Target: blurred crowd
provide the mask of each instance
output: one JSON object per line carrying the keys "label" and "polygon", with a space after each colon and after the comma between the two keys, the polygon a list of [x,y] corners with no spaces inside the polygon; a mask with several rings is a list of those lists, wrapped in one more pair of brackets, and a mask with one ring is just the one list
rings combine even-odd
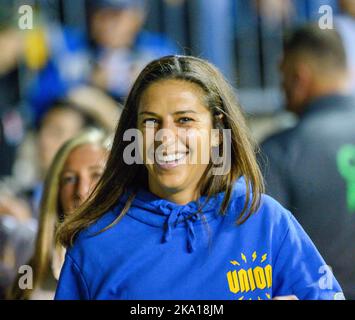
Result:
{"label": "blurred crowd", "polygon": [[[76,29],[50,19],[43,7],[43,1],[13,1],[0,1],[0,298],[5,298],[6,294],[15,299],[52,299],[65,250],[55,245],[54,234],[55,226],[83,202],[101,175],[110,145],[110,138],[117,124],[127,95],[138,74],[149,61],[167,55],[189,53],[205,57],[203,53],[184,47],[173,36],[146,29],[146,22],[154,0],[85,0],[87,29]],[[285,36],[283,51],[275,57],[280,63],[280,89],[284,95],[279,114],[249,115],[250,124],[257,139],[262,142],[260,162],[265,174],[268,192],[294,213],[333,268],[348,298],[355,299],[355,233],[354,229],[355,207],[355,99],[355,24],[355,0],[308,1],[304,0],[263,0],[223,1],[219,3],[233,3],[233,8],[240,11],[247,2],[264,22],[262,28],[282,25],[290,31],[291,37]],[[318,9],[322,5],[330,5],[333,9],[335,29],[321,30],[316,23],[321,15],[301,17],[308,5]],[[25,264],[33,266],[35,290],[18,290],[19,267]],[[30,30],[20,30],[17,23],[19,7],[22,3],[32,5],[34,27]],[[226,66],[225,55],[216,53],[219,48],[212,48],[204,54],[218,66]],[[164,0],[166,6],[191,6],[190,0]],[[238,83],[249,76],[236,68],[239,80],[231,83],[238,89]],[[259,133],[257,123],[261,118],[268,128]],[[203,12],[214,11],[214,1],[204,1],[210,5]],[[199,20],[206,16],[201,13],[188,18]],[[286,121],[285,114],[292,115],[293,121]],[[206,25],[214,24],[212,20],[199,22]],[[208,39],[208,45],[214,47],[213,39]],[[246,19],[243,24],[255,23]]]}

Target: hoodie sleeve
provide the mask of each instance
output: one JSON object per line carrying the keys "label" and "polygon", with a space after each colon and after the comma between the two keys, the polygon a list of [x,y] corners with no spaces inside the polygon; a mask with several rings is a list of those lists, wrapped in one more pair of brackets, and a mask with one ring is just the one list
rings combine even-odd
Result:
{"label": "hoodie sleeve", "polygon": [[83,275],[78,266],[70,255],[67,253],[63,267],[60,276],[55,296],[55,300],[89,300],[90,298],[88,287],[83,276]]}
{"label": "hoodie sleeve", "polygon": [[279,296],[295,295],[302,300],[333,300],[344,299],[342,291],[330,268],[326,263],[307,234],[293,216],[288,212],[287,222],[288,228],[277,255],[274,261],[274,271],[273,275],[274,279],[273,297]]}

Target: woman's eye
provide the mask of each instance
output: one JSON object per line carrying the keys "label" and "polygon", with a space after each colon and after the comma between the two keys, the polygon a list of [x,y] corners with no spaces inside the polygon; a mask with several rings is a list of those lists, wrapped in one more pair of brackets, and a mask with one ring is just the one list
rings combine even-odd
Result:
{"label": "woman's eye", "polygon": [[62,183],[63,185],[72,184],[76,183],[76,179],[77,180],[75,176],[64,176],[62,179]]}
{"label": "woman's eye", "polygon": [[194,121],[192,118],[187,117],[183,117],[178,119],[179,123],[183,124],[188,123]]}
{"label": "woman's eye", "polygon": [[157,125],[158,122],[157,119],[151,118],[147,119],[144,119],[143,121],[143,125],[145,126],[149,126],[153,127]]}
{"label": "woman's eye", "polygon": [[100,179],[103,173],[104,172],[95,172],[91,175],[91,179],[94,181],[96,181]]}

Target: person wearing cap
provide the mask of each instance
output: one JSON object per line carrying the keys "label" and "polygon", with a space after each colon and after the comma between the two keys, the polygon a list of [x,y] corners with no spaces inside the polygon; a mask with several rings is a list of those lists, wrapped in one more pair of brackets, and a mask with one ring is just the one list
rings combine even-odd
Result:
{"label": "person wearing cap", "polygon": [[176,45],[164,35],[147,31],[142,28],[144,24],[148,9],[147,2],[143,0],[91,0],[89,3],[89,25],[91,41],[94,54],[94,60],[95,62],[91,79],[94,84],[108,91],[120,101],[124,99],[138,74],[146,64],[155,59],[170,54],[177,54],[179,51]]}

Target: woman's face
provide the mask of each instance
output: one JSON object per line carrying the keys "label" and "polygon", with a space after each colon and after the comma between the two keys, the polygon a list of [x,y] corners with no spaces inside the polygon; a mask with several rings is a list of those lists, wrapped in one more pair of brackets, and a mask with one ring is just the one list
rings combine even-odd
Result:
{"label": "woman's face", "polygon": [[148,173],[148,179],[150,191],[164,198],[173,199],[177,202],[188,202],[194,200],[199,194],[198,184],[206,170],[210,157],[210,140],[212,125],[211,113],[204,104],[204,91],[197,85],[183,80],[163,80],[152,84],[144,91],[139,105],[138,116],[138,128],[143,132],[143,157]]}
{"label": "woman's face", "polygon": [[66,109],[57,109],[49,112],[43,120],[39,134],[38,140],[39,146],[39,154],[42,172],[46,172],[50,165],[56,153],[62,145],[65,142],[77,134],[82,129],[84,122],[80,114],[70,108]]}
{"label": "woman's face", "polygon": [[92,17],[91,22],[92,35],[94,40],[97,44],[106,48],[123,48],[130,47],[134,41],[143,23],[143,15],[140,9],[129,8],[118,10],[107,8],[96,10]]}
{"label": "woman's face", "polygon": [[91,144],[83,145],[76,148],[70,153],[64,165],[60,179],[60,202],[65,215],[72,213],[77,208],[86,200],[90,192],[95,185],[97,183],[103,172],[107,155],[106,150],[99,146]]}

